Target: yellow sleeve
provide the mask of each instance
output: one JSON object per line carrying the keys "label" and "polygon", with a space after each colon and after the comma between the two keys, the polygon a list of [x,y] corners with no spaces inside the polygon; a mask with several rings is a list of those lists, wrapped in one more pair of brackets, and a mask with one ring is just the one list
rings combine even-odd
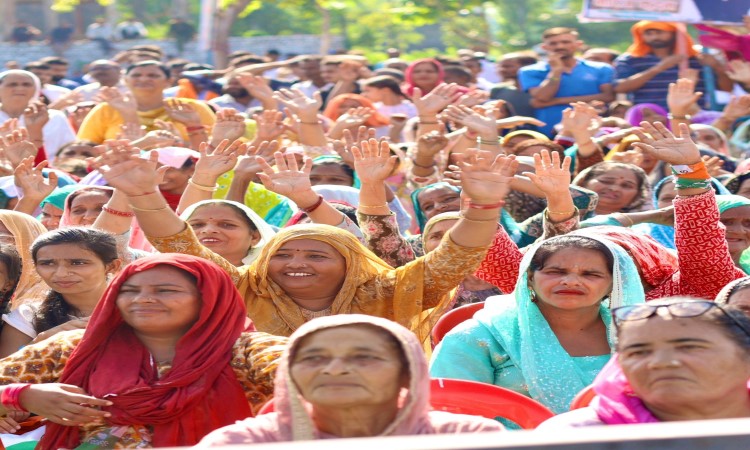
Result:
{"label": "yellow sleeve", "polygon": [[120,127],[124,122],[121,115],[116,110],[105,103],[102,103],[94,108],[85,118],[77,134],[77,140],[86,140],[101,144],[107,139],[114,139],[120,131]]}
{"label": "yellow sleeve", "polygon": [[232,367],[245,392],[254,414],[267,402],[273,397],[275,375],[281,355],[288,342],[288,338],[260,332],[247,332],[242,334],[235,344],[233,351]]}

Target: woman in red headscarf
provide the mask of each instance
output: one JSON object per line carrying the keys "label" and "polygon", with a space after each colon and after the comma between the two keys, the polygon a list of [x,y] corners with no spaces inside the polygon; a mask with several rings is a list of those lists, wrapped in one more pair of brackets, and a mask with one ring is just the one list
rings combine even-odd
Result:
{"label": "woman in red headscarf", "polygon": [[248,328],[244,303],[228,275],[218,266],[201,258],[178,254],[160,254],[141,259],[129,265],[112,281],[95,310],[86,329],[59,333],[56,337],[27,347],[0,361],[0,384],[4,384],[0,398],[0,414],[24,409],[50,420],[39,447],[44,449],[75,448],[82,444],[110,448],[132,448],[193,445],[211,431],[252,415],[273,393],[273,373],[285,339],[257,332],[242,332]]}
{"label": "woman in red headscarf", "polygon": [[409,98],[414,94],[414,89],[419,88],[423,96],[430,92],[436,87],[444,81],[444,72],[442,64],[438,61],[430,58],[416,60],[408,66],[405,73],[405,92]]}

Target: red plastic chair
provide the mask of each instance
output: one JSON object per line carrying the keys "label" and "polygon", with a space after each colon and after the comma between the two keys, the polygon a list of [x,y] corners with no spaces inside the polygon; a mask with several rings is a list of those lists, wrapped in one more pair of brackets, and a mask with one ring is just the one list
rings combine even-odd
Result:
{"label": "red plastic chair", "polygon": [[588,386],[577,394],[572,401],[569,409],[572,410],[583,408],[589,406],[590,403],[596,395],[594,391],[592,386]]}
{"label": "red plastic chair", "polygon": [[[431,379],[431,405],[433,410],[461,414],[475,415],[493,419],[497,417],[502,417],[513,421],[524,429],[532,429],[555,415],[542,404],[530,398],[505,388],[478,382],[464,380],[441,378]],[[271,400],[261,408],[258,415],[274,412],[274,402]]]}
{"label": "red plastic chair", "polygon": [[476,312],[484,308],[484,302],[479,302],[462,306],[458,308],[449,311],[442,316],[435,324],[431,332],[432,343],[433,347],[437,345],[449,331],[462,322],[472,318]]}
{"label": "red plastic chair", "polygon": [[524,429],[533,429],[546,420],[554,416],[553,412],[537,401],[511,390],[493,385],[473,381],[441,378],[433,378],[431,382],[431,404],[434,410],[463,414],[475,415],[493,419],[499,417],[511,420]]}

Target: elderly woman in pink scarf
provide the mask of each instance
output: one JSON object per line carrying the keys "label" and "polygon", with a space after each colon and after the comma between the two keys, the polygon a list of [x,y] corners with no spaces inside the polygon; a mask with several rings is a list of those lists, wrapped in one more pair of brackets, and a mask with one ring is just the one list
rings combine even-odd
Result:
{"label": "elderly woman in pink scarf", "polygon": [[750,376],[750,320],[739,309],[711,301],[680,297],[617,308],[612,311],[618,330],[617,353],[599,374],[592,385],[596,396],[588,407],[568,412],[552,418],[542,424],[539,429],[573,427],[737,418],[750,418],[750,398],[748,383]]}
{"label": "elderly woman in pink scarf", "polygon": [[341,438],[500,431],[504,428],[496,421],[479,417],[430,411],[429,378],[426,359],[420,342],[412,332],[396,323],[385,319],[362,315],[336,315],[315,319],[303,325],[291,336],[277,372],[274,391],[274,412],[245,420],[212,432],[197,445],[198,449],[225,445]]}

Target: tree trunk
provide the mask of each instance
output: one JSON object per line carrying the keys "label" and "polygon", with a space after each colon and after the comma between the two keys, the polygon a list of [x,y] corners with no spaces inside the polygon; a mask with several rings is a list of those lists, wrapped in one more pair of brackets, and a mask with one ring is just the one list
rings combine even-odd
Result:
{"label": "tree trunk", "polygon": [[216,68],[226,68],[228,61],[228,55],[230,52],[229,41],[232,25],[238,16],[249,4],[253,0],[238,0],[222,9],[218,9],[214,19],[213,40],[214,64]]}
{"label": "tree trunk", "polygon": [[329,53],[331,45],[331,15],[329,10],[321,5],[316,1],[315,5],[321,14],[322,20],[321,28],[321,32],[320,55],[326,55]]}

